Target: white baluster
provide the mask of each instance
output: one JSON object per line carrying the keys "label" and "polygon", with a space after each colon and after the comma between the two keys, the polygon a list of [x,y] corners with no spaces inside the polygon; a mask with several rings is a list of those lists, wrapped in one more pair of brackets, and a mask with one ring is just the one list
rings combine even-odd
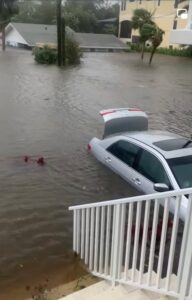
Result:
{"label": "white baluster", "polygon": [[113,275],[113,270],[114,260],[113,262],[114,254],[115,238],[115,234],[116,218],[116,205],[114,205],[113,208],[113,222],[112,233],[111,246],[110,244],[111,248],[111,252],[110,265],[110,274],[112,278]]}
{"label": "white baluster", "polygon": [[164,257],[165,247],[166,240],[167,234],[168,221],[169,213],[169,198],[166,198],[165,200],[164,207],[163,224],[162,223],[161,237],[160,246],[158,262],[157,272],[156,283],[156,287],[158,288],[160,287],[160,283],[162,271]]}
{"label": "white baluster", "polygon": [[111,208],[110,204],[107,208],[107,217],[106,234],[106,239],[105,254],[105,258],[104,271],[105,275],[108,275],[109,273],[109,253],[110,241],[110,237],[111,221]]}
{"label": "white baluster", "polygon": [[141,210],[142,202],[138,202],[137,205],[136,222],[135,232],[134,239],[134,245],[133,256],[132,271],[131,280],[134,281],[135,279],[135,274],[137,265],[138,251],[138,247],[140,232],[141,214]]}
{"label": "white baluster", "polygon": [[154,255],[156,242],[157,226],[158,221],[159,207],[159,203],[157,199],[155,199],[154,213],[153,216],[152,234],[151,238],[150,253],[149,258],[148,275],[147,280],[147,284],[149,287],[151,283],[152,269],[153,271]]}
{"label": "white baluster", "polygon": [[128,222],[127,227],[127,232],[126,243],[125,262],[124,275],[124,279],[127,280],[129,267],[130,253],[131,240],[132,234],[132,228],[133,212],[133,203],[130,203],[129,206]]}
{"label": "white baluster", "polygon": [[92,270],[93,268],[93,258],[94,242],[94,234],[95,218],[95,209],[93,206],[91,209],[91,225],[90,240],[90,248],[89,263],[89,269]]}
{"label": "white baluster", "polygon": [[90,230],[89,226],[90,222],[90,210],[88,207],[86,210],[86,231],[85,246],[85,264],[88,264],[89,250],[89,236]]}
{"label": "white baluster", "polygon": [[119,242],[120,224],[120,204],[117,204],[115,207],[115,224],[114,241],[113,257],[112,262],[112,282],[114,286],[116,281],[117,278],[118,268],[117,269],[118,263],[118,258],[119,246]]}
{"label": "white baluster", "polygon": [[74,210],[73,213],[73,251],[76,252],[77,252],[77,210]]}
{"label": "white baluster", "polygon": [[188,293],[187,294],[187,289],[191,290],[191,287],[189,286],[190,282],[192,284],[191,280],[192,268],[192,246],[191,248],[192,242],[192,214],[191,214],[189,222],[189,228],[187,240],[186,248],[183,266],[183,272],[181,280],[181,285],[180,289],[179,300],[185,300]]}
{"label": "white baluster", "polygon": [[176,197],[175,204],[176,202],[175,207],[174,218],[172,231],[171,244],[170,243],[169,257],[167,271],[167,276],[166,281],[165,288],[168,292],[169,289],[171,277],[172,272],[173,264],[175,253],[175,248],[177,236],[178,228],[179,217],[179,213],[180,207],[181,197],[179,196],[180,197]]}
{"label": "white baluster", "polygon": [[98,266],[98,256],[99,240],[99,227],[100,223],[99,221],[100,207],[96,207],[96,221],[95,230],[95,234],[94,249],[95,247],[94,254],[94,271],[97,272]]}
{"label": "white baluster", "polygon": [[119,251],[118,268],[118,278],[121,278],[122,267],[123,253],[124,240],[125,224],[126,207],[126,204],[121,204],[120,211],[121,209],[120,216],[121,216],[120,223],[120,227],[119,244]]}
{"label": "white baluster", "polygon": [[99,258],[99,272],[102,273],[103,273],[104,269],[103,271],[103,264],[104,248],[104,240],[105,224],[105,207],[102,207],[101,216],[101,223],[100,240],[100,249],[99,253],[100,251]]}
{"label": "white baluster", "polygon": [[149,223],[150,206],[151,202],[150,201],[146,201],[145,205],[145,209],[144,224],[142,240],[141,255],[139,271],[139,281],[140,285],[142,283],[142,279],[144,271],[145,258],[146,254],[146,248],[148,235]]}
{"label": "white baluster", "polygon": [[85,209],[82,209],[81,214],[81,256],[80,256],[82,260],[84,258],[85,246]]}
{"label": "white baluster", "polygon": [[77,210],[77,229],[76,227],[77,235],[77,254],[80,254],[80,242],[81,234],[80,230],[81,226],[80,228],[81,221],[80,214],[80,210]]}
{"label": "white baluster", "polygon": [[189,197],[187,209],[187,214],[185,222],[183,234],[181,247],[180,254],[178,270],[177,275],[177,292],[179,292],[180,288],[182,275],[184,262],[186,247],[188,237],[189,225],[190,220],[192,213],[192,194],[190,194]]}

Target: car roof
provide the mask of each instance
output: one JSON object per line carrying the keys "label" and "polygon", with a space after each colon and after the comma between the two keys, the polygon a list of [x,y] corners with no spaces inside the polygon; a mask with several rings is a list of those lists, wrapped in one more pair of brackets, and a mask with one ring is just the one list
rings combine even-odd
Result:
{"label": "car roof", "polygon": [[186,139],[187,142],[191,139],[188,139],[180,135],[166,131],[148,130],[149,131],[129,132],[123,133],[122,136],[127,137],[129,137],[138,141],[156,150],[160,153],[167,159],[168,159],[185,156],[192,155],[192,148],[182,148],[174,150],[163,150],[162,147],[156,145],[160,144],[158,145],[162,144],[158,142],[160,142],[173,140]]}

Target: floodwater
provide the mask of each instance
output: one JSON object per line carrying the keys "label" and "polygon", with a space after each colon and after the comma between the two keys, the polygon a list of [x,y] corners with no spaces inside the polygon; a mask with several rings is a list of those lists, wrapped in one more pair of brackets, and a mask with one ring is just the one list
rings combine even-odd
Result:
{"label": "floodwater", "polygon": [[[0,300],[13,299],[10,290],[14,287],[20,287],[20,295],[18,299],[22,300],[24,296],[24,290],[30,290],[30,285],[37,279],[41,281],[46,280],[58,271],[61,275],[59,280],[67,280],[81,273],[77,266],[77,262],[72,253],[72,214],[67,210],[70,205],[113,199],[137,194],[123,180],[102,166],[86,152],[86,145],[92,137],[102,135],[103,125],[98,113],[101,109],[115,107],[139,107],[148,112],[150,128],[159,129],[166,129],[187,136],[191,136],[192,114],[192,59],[163,56],[155,56],[152,66],[148,66],[147,61],[142,64],[138,54],[114,53],[96,53],[84,54],[81,65],[60,70],[55,66],[44,66],[35,64],[30,51],[9,50],[5,53],[0,53],[0,213]],[[46,159],[46,166],[41,166],[36,163],[36,159],[42,156]],[[25,163],[23,159],[25,155],[31,156],[29,162]]]}

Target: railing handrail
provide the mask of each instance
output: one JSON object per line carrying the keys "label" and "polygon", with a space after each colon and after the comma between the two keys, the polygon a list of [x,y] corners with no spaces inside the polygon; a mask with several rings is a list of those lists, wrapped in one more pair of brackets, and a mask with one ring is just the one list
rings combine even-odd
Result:
{"label": "railing handrail", "polygon": [[146,201],[157,199],[160,199],[168,197],[181,196],[188,194],[192,194],[192,188],[187,188],[185,189],[180,189],[166,192],[156,193],[145,195],[129,197],[111,200],[108,200],[104,201],[78,205],[72,206],[69,207],[69,210],[76,210],[90,208],[95,207],[108,206],[120,204],[131,203]]}

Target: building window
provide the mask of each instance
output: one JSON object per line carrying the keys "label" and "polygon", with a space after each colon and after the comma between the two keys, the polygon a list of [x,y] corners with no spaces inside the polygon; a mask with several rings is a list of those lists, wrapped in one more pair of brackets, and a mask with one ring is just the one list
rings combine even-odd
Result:
{"label": "building window", "polygon": [[177,29],[177,20],[174,20],[173,24],[173,28],[174,30]]}
{"label": "building window", "polygon": [[131,21],[125,20],[127,21],[122,21],[121,23],[120,38],[131,38],[131,29],[132,31],[131,25]]}
{"label": "building window", "polygon": [[179,7],[178,6],[178,0],[175,0],[174,7],[175,8]]}
{"label": "building window", "polygon": [[124,11],[126,10],[126,0],[122,0],[121,5],[121,10]]}

